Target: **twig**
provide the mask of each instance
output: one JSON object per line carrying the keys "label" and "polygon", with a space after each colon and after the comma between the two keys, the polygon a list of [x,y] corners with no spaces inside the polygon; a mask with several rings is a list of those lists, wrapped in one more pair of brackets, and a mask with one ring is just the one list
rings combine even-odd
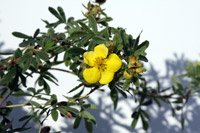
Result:
{"label": "twig", "polygon": [[19,104],[9,105],[5,106],[1,106],[0,109],[3,108],[13,108],[26,106],[30,106],[32,105],[28,103],[30,102],[26,102],[26,103]]}

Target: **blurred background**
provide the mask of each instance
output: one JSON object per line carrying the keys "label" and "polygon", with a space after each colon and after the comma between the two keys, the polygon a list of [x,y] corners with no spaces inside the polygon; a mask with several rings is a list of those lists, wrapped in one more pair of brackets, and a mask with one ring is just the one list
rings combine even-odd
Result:
{"label": "blurred background", "polygon": [[[128,33],[132,34],[135,39],[142,30],[141,41],[146,40],[150,40],[150,46],[147,51],[147,56],[150,62],[145,64],[148,71],[145,75],[151,81],[159,79],[165,86],[170,84],[169,80],[172,75],[182,73],[187,60],[196,61],[194,60],[199,60],[200,53],[199,49],[200,43],[200,1],[196,0],[153,0],[149,1],[145,0],[125,0],[121,1],[111,0],[107,0],[103,7],[108,15],[112,17],[114,20],[110,25],[117,27],[121,27],[126,28]],[[41,28],[41,31],[46,31],[45,26],[41,19],[52,21],[55,19],[48,11],[49,6],[55,7],[60,6],[64,9],[67,17],[73,16],[76,19],[83,18],[82,14],[85,10],[82,4],[87,4],[88,0],[59,0],[55,1],[49,0],[21,0],[17,1],[9,0],[0,0],[0,42],[4,42],[4,46],[0,50],[9,49],[16,49],[22,40],[14,37],[11,33],[14,31],[18,31],[30,35],[32,35],[37,28]],[[100,94],[95,94],[90,98],[91,102],[98,104],[98,110],[91,112],[96,116],[98,125],[95,128],[95,133],[100,133],[104,132],[111,133],[121,133],[144,132],[139,124],[136,130],[129,128],[131,121],[131,113],[135,105],[129,98],[126,100],[121,100],[118,109],[114,112],[110,98],[106,94],[102,93]],[[187,108],[185,115],[187,121],[185,130],[181,131],[180,125],[173,117],[169,117],[170,113],[169,107],[165,106],[159,109],[158,107],[153,105],[148,109],[152,117],[149,132],[156,133],[163,132],[161,133],[186,132],[197,133],[200,129],[198,124],[200,121],[200,116],[198,113],[200,110],[198,99],[193,98],[190,102],[191,104]],[[57,73],[56,75],[60,81],[59,82],[59,86],[56,86],[52,93],[58,94],[61,101],[63,99],[62,94],[66,94],[69,90],[77,84],[77,78],[63,73]],[[53,128],[58,131],[60,130],[64,133],[83,133],[85,130],[83,125],[77,130],[72,130],[71,120],[67,120],[63,118],[58,122],[53,122],[49,119],[45,124],[51,126],[53,123]],[[20,110],[19,113],[23,114],[24,110]],[[31,132],[37,132],[34,128]],[[35,129],[38,127],[35,124]]]}

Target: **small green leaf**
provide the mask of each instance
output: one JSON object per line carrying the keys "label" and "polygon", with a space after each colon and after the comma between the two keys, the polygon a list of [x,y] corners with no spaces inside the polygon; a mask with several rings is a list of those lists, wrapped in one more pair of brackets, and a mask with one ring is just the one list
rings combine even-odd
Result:
{"label": "small green leaf", "polygon": [[92,124],[96,124],[96,120],[94,116],[90,113],[87,111],[82,111],[81,114],[82,117],[87,119],[92,120],[90,121],[94,123]]}
{"label": "small green leaf", "polygon": [[89,21],[89,25],[96,34],[98,31],[97,27],[97,23],[94,17],[92,16],[90,16],[88,17]]}
{"label": "small green leaf", "polygon": [[26,89],[34,94],[36,94],[36,89],[32,87],[28,87],[30,88]]}
{"label": "small green leaf", "polygon": [[13,32],[12,35],[16,37],[21,38],[27,39],[31,38],[31,37],[27,35],[20,32]]}
{"label": "small green leaf", "polygon": [[22,56],[22,51],[18,48],[15,52],[14,54],[15,58],[18,58]]}
{"label": "small green leaf", "polygon": [[36,55],[41,59],[45,61],[48,61],[49,59],[48,53],[44,51],[35,51]]}
{"label": "small green leaf", "polygon": [[124,91],[117,87],[118,92],[125,98],[127,98],[127,95]]}
{"label": "small green leaf", "polygon": [[147,130],[149,126],[148,122],[144,115],[143,114],[139,115],[141,116],[142,123],[143,125],[143,129],[147,131]]}
{"label": "small green leaf", "polygon": [[137,49],[134,54],[135,56],[139,55],[143,55],[145,51],[148,47],[149,46],[149,42],[147,41],[145,41],[137,47]]}
{"label": "small green leaf", "polygon": [[141,55],[139,55],[139,60],[146,62],[148,62],[148,60],[145,56]]}
{"label": "small green leaf", "polygon": [[134,48],[138,47],[139,42],[140,40],[140,38],[141,32],[136,39],[135,39],[133,44],[132,47]]}
{"label": "small green leaf", "polygon": [[58,120],[58,111],[56,109],[52,109],[51,111],[51,115],[53,120],[56,121]]}
{"label": "small green leaf", "polygon": [[85,108],[88,109],[97,109],[97,106],[94,104],[86,104],[82,106]]}
{"label": "small green leaf", "polygon": [[31,102],[29,103],[37,108],[40,108],[42,106],[37,102],[33,101],[29,101]]}
{"label": "small green leaf", "polygon": [[85,127],[86,127],[88,133],[92,133],[93,131],[93,127],[92,123],[90,119],[84,119],[85,123]]}
{"label": "small green leaf", "polygon": [[40,31],[40,29],[37,29],[34,34],[33,37],[34,38],[35,38],[39,35]]}
{"label": "small green leaf", "polygon": [[82,83],[80,84],[69,91],[68,93],[70,93],[78,89],[82,86],[84,85]]}
{"label": "small green leaf", "polygon": [[74,48],[70,48],[68,51],[68,55],[69,54],[72,56],[76,56],[81,55],[86,51],[84,49],[77,47],[72,47]]}
{"label": "small green leaf", "polygon": [[117,93],[116,89],[111,89],[110,95],[111,99],[112,100],[114,105],[114,109],[116,109],[118,102],[118,93]]}
{"label": "small green leaf", "polygon": [[31,115],[26,115],[22,117],[18,120],[20,121],[23,121],[28,119],[32,117]]}
{"label": "small green leaf", "polygon": [[96,37],[92,38],[95,44],[99,44],[108,42],[108,40],[104,38],[99,36],[94,36]]}
{"label": "small green leaf", "polygon": [[61,7],[58,7],[57,9],[60,14],[60,15],[62,18],[63,22],[66,22],[66,17],[64,11]]}
{"label": "small green leaf", "polygon": [[93,33],[88,26],[84,23],[80,21],[78,22],[82,27],[83,29],[89,33]]}
{"label": "small green leaf", "polygon": [[75,39],[79,39],[83,37],[87,34],[89,34],[87,32],[83,31],[75,31],[71,33],[69,39],[73,39],[71,40]]}
{"label": "small green leaf", "polygon": [[79,116],[77,116],[74,122],[73,127],[75,129],[77,129],[79,126],[81,121],[81,117]]}
{"label": "small green leaf", "polygon": [[123,85],[123,90],[128,91],[130,86],[131,80],[126,80]]}
{"label": "small green leaf", "polygon": [[60,20],[62,20],[62,19],[59,14],[54,8],[50,7],[48,8],[51,13],[57,18]]}
{"label": "small green leaf", "polygon": [[136,127],[138,121],[139,115],[138,115],[134,117],[132,123],[131,122],[131,127],[134,128]]}
{"label": "small green leaf", "polygon": [[17,90],[19,91],[15,91],[12,95],[17,97],[26,96],[32,96],[32,95],[21,90]]}
{"label": "small green leaf", "polygon": [[68,112],[72,112],[76,114],[80,113],[78,112],[80,111],[74,108],[63,106],[59,107],[58,109],[62,114],[66,114]]}
{"label": "small green leaf", "polygon": [[31,127],[26,127],[28,128],[16,128],[9,131],[11,132],[21,132],[31,129]]}
{"label": "small green leaf", "polygon": [[181,114],[181,127],[183,131],[185,127],[185,120],[183,114]]}

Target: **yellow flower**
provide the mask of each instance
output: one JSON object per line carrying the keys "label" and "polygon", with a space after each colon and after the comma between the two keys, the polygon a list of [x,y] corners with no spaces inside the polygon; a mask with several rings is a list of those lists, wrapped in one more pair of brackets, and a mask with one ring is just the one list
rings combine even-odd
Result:
{"label": "yellow flower", "polygon": [[122,63],[121,59],[117,55],[113,53],[108,56],[108,48],[103,44],[98,44],[94,49],[94,51],[85,52],[84,55],[84,63],[91,67],[84,69],[83,73],[83,77],[85,80],[87,82],[91,84],[99,82],[101,84],[107,84],[111,82],[113,80],[115,72],[117,72],[121,67]]}

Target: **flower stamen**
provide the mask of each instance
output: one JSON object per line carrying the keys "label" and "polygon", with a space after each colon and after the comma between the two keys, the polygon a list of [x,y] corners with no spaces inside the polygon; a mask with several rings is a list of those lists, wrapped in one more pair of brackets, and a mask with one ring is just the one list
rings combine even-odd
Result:
{"label": "flower stamen", "polygon": [[105,59],[101,58],[102,57],[97,57],[96,59],[95,57],[94,66],[100,70],[101,71],[102,71],[106,70],[106,66]]}

